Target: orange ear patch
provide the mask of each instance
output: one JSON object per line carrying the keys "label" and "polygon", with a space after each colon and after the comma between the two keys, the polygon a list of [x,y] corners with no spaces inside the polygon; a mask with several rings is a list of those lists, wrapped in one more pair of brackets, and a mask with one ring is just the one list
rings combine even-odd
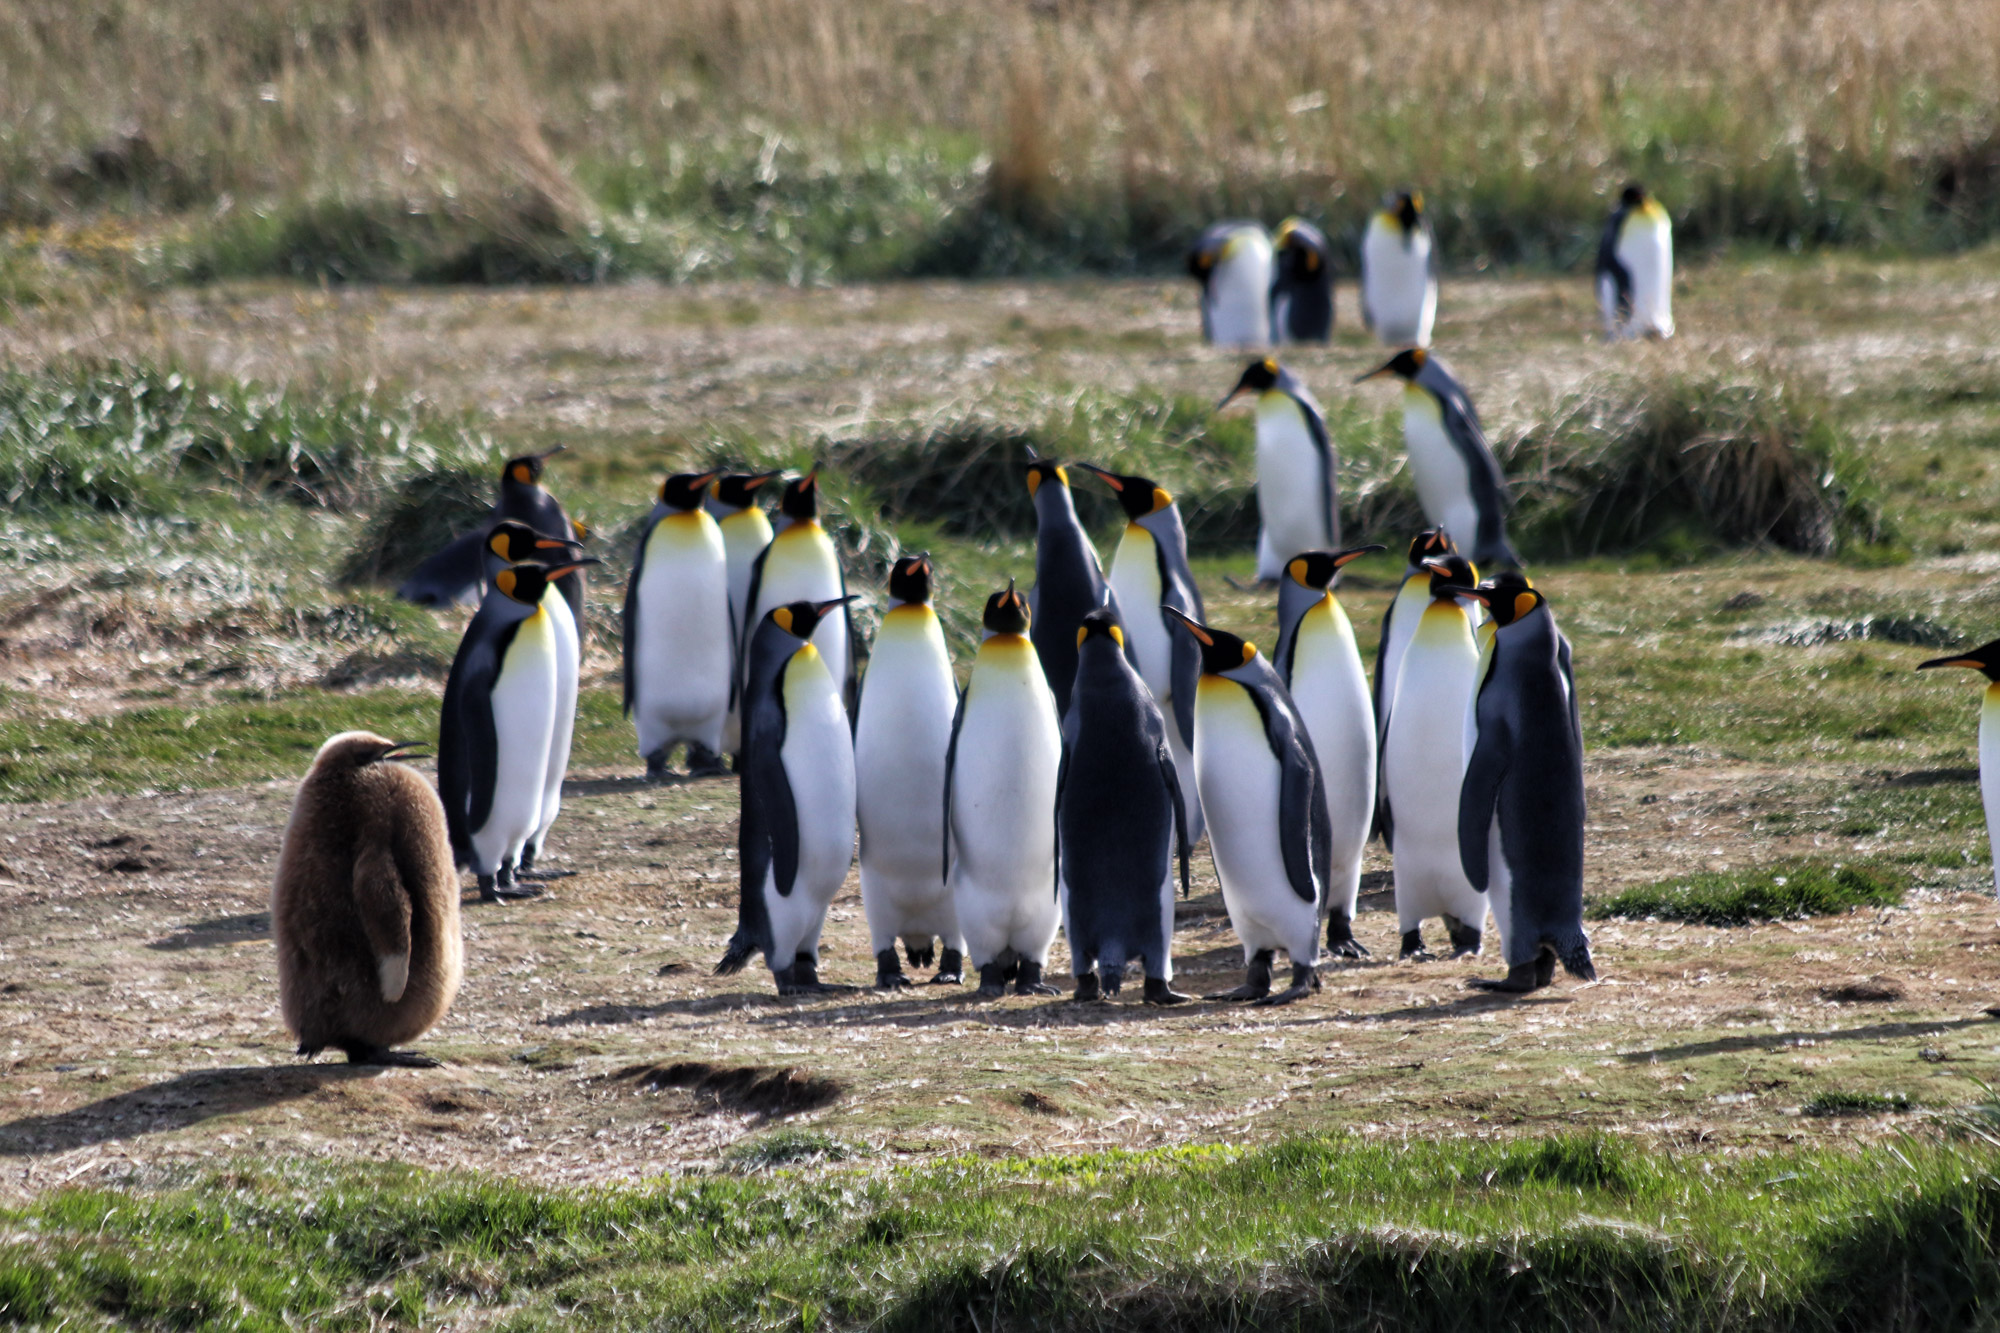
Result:
{"label": "orange ear patch", "polygon": [[1077,632],[1076,641],[1077,645],[1080,649],[1088,635],[1088,631],[1087,627],[1080,626]]}
{"label": "orange ear patch", "polygon": [[1153,503],[1154,513],[1163,510],[1174,503],[1174,498],[1171,493],[1163,488],[1155,487],[1153,495]]}
{"label": "orange ear patch", "polygon": [[511,597],[515,593],[517,581],[516,573],[511,569],[505,569],[496,574],[495,583],[502,593]]}
{"label": "orange ear patch", "polygon": [[531,470],[527,464],[517,464],[513,470],[513,476],[516,481],[524,484],[532,482]]}
{"label": "orange ear patch", "polygon": [[779,627],[789,633],[793,630],[793,616],[789,608],[781,607],[772,612],[772,617]]}
{"label": "orange ear patch", "polygon": [[1247,641],[1243,643],[1242,657],[1243,663],[1248,663],[1256,656],[1257,650],[1255,644]]}
{"label": "orange ear patch", "polygon": [[1031,497],[1036,495],[1042,479],[1039,470],[1030,470],[1027,476],[1027,487]]}
{"label": "orange ear patch", "polygon": [[1125,640],[1121,627],[1114,625],[1110,627],[1110,634],[1114,641],[1123,649]]}
{"label": "orange ear patch", "polygon": [[1531,593],[1524,592],[1516,594],[1514,610],[1515,618],[1519,619],[1524,617],[1534,609],[1538,599]]}

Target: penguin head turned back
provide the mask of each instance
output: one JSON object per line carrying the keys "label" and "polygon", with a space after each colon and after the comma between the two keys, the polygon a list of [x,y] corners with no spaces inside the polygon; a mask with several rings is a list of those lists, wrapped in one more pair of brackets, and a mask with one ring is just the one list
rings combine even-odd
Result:
{"label": "penguin head turned back", "polygon": [[794,522],[815,521],[818,516],[817,467],[802,476],[789,481],[784,486],[779,505],[780,514]]}
{"label": "penguin head turned back", "polygon": [[1149,478],[1135,475],[1116,474],[1087,463],[1077,465],[1099,478],[1112,488],[1128,519],[1136,521],[1168,508],[1174,503],[1173,495]]}
{"label": "penguin head turned back", "polygon": [[1641,209],[1645,206],[1648,196],[1644,186],[1635,180],[1625,184],[1620,193],[1619,204],[1620,209],[1628,212]]}
{"label": "penguin head turned back", "polygon": [[1406,382],[1415,382],[1422,372],[1429,358],[1427,350],[1420,347],[1412,347],[1398,352],[1380,367],[1356,378],[1355,384],[1386,376],[1394,376]]}
{"label": "penguin head turned back", "polygon": [[1415,232],[1423,220],[1424,204],[1421,192],[1404,191],[1396,191],[1385,197],[1383,211],[1407,236]]}
{"label": "penguin head turned back", "polygon": [[1438,558],[1458,553],[1456,545],[1450,535],[1442,528],[1423,530],[1414,536],[1409,547],[1408,564],[1411,569],[1421,568],[1427,559]]}
{"label": "penguin head turned back", "polygon": [[539,454],[522,455],[508,460],[503,466],[502,485],[534,486],[539,484],[546,460],[556,454],[564,451],[567,446],[559,445]]}
{"label": "penguin head turned back", "polygon": [[1464,594],[1464,590],[1473,588],[1478,583],[1478,574],[1475,565],[1456,552],[1443,556],[1428,557],[1422,564],[1430,571],[1431,579],[1429,590],[1432,597],[1438,599],[1453,599]]}
{"label": "penguin head turned back", "polygon": [[1088,643],[1094,639],[1110,645],[1117,652],[1122,654],[1124,647],[1124,634],[1116,614],[1106,605],[1086,613],[1081,622],[1077,634],[1077,645],[1080,652],[1084,651]]}
{"label": "penguin head turned back", "polygon": [[993,594],[988,598],[983,611],[982,624],[988,635],[1025,635],[1029,633],[1031,614],[1027,601],[1015,589],[1014,583],[1011,579],[1007,588]]}
{"label": "penguin head turned back", "polygon": [[1330,588],[1344,565],[1364,555],[1385,551],[1386,547],[1379,544],[1371,544],[1335,552],[1317,551],[1304,552],[1292,558],[1286,565],[1286,576],[1301,587],[1322,591]]}
{"label": "penguin head turned back", "polygon": [[761,487],[782,475],[778,470],[759,473],[739,473],[718,475],[711,485],[711,492],[720,503],[736,510],[748,509],[757,502],[757,494]]}
{"label": "penguin head turned back", "polygon": [[537,562],[518,562],[510,565],[493,576],[494,586],[507,598],[528,607],[538,606],[550,585],[565,575],[585,566],[603,563],[595,557],[584,557],[553,566]]}
{"label": "penguin head turned back", "polygon": [[311,767],[313,773],[331,773],[354,772],[382,762],[426,757],[411,751],[422,742],[397,742],[363,729],[336,734],[325,741],[316,754]]}
{"label": "penguin head turned back", "polygon": [[772,609],[766,616],[766,622],[776,625],[779,629],[802,642],[810,640],[823,618],[833,610],[853,600],[853,595],[816,603],[804,601],[789,603]]}
{"label": "penguin head turned back", "polygon": [[659,493],[659,503],[672,510],[686,512],[700,508],[708,485],[719,475],[719,469],[700,473],[684,473],[671,475],[662,482]]}
{"label": "penguin head turned back", "polygon": [[1298,218],[1287,218],[1279,227],[1274,237],[1280,272],[1287,277],[1304,279],[1317,276],[1325,265],[1326,239],[1318,229]]}
{"label": "penguin head turned back", "polygon": [[1471,594],[1485,605],[1495,625],[1501,627],[1516,623],[1547,604],[1545,596],[1520,572],[1509,570],[1485,581]]}
{"label": "penguin head turned back", "polygon": [[1173,616],[1201,647],[1202,673],[1212,675],[1226,675],[1253,661],[1257,655],[1255,644],[1230,633],[1204,625],[1170,607],[1162,606],[1161,610]]}
{"label": "penguin head turned back", "polygon": [[927,604],[932,596],[932,577],[933,569],[928,553],[898,557],[892,567],[888,580],[888,590],[890,597],[903,604]]}
{"label": "penguin head turned back", "polygon": [[509,564],[524,562],[543,562],[568,558],[579,551],[581,542],[546,536],[519,521],[509,519],[495,524],[487,535],[486,544],[488,553]]}
{"label": "penguin head turned back", "polygon": [[1031,449],[1026,474],[1026,484],[1031,497],[1037,496],[1042,485],[1051,479],[1067,489],[1069,483],[1067,472],[1056,460],[1035,456]]}
{"label": "penguin head turned back", "polygon": [[1965,667],[1980,671],[1989,681],[2000,682],[2000,640],[1995,640],[1970,651],[1928,660],[1919,664],[1918,670],[1942,667]]}

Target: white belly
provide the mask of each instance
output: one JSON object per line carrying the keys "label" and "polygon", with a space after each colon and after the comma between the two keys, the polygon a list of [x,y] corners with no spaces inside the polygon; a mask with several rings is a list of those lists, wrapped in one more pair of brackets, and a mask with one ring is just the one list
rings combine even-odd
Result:
{"label": "white belly", "polygon": [[1286,394],[1270,391],[1259,396],[1256,424],[1257,487],[1260,517],[1278,567],[1304,551],[1332,549],[1333,541],[1328,521],[1324,464],[1299,405]]}
{"label": "white belly", "polygon": [[1247,230],[1239,235],[1234,251],[1215,265],[1206,288],[1210,342],[1225,346],[1257,347],[1265,345],[1270,339],[1269,291],[1273,276],[1274,258],[1269,240],[1260,234]]}
{"label": "white belly", "polygon": [[1332,861],[1329,872],[1332,903],[1352,916],[1359,887],[1362,855],[1373,822],[1377,767],[1377,732],[1367,678],[1349,620],[1337,600],[1330,595],[1300,621],[1290,690],[1321,764],[1332,831]]}
{"label": "white belly", "polygon": [[1671,307],[1672,263],[1671,227],[1666,217],[1642,212],[1628,218],[1614,252],[1630,277],[1632,306],[1628,321],[1618,332],[1625,336],[1673,336],[1674,325]]}
{"label": "white belly", "polygon": [[1497,810],[1487,830],[1488,882],[1486,897],[1492,914],[1495,930],[1500,939],[1501,953],[1510,966],[1531,961],[1538,950],[1529,950],[1526,957],[1516,957],[1510,947],[1515,943],[1511,872],[1504,857]]}
{"label": "white belly", "polygon": [[1429,916],[1446,912],[1473,926],[1484,922],[1484,899],[1466,880],[1459,855],[1457,821],[1459,790],[1464,771],[1464,717],[1478,659],[1469,620],[1455,603],[1428,605],[1402,662],[1396,696],[1383,745],[1382,779],[1394,812],[1393,855],[1398,912],[1405,932]]}
{"label": "white belly", "polygon": [[1437,399],[1423,387],[1411,383],[1405,387],[1404,410],[1405,440],[1413,481],[1429,524],[1444,528],[1463,551],[1472,552],[1478,535],[1478,510],[1472,499],[1469,465],[1447,432]]}
{"label": "white belly", "polygon": [[944,774],[957,694],[952,669],[939,621],[929,606],[905,605],[892,608],[885,616],[863,679],[854,743],[860,844],[860,882],[875,953],[890,946],[901,935],[941,935],[949,947],[958,947],[958,929],[941,866]]}
{"label": "white belly", "polygon": [[[726,556],[733,670],[741,670],[733,655],[740,647],[745,627],[746,603],[756,558],[771,541],[772,527],[762,509],[754,505],[719,521]],[[725,725],[723,746],[728,753],[740,750],[740,719],[738,707],[730,707]]]}
{"label": "white belly", "polygon": [[1128,524],[1115,554],[1108,578],[1124,617],[1123,629],[1128,647],[1145,682],[1164,712],[1171,707],[1171,643],[1159,608],[1163,593],[1157,549],[1153,534],[1137,524]]}
{"label": "white belly", "polygon": [[798,837],[799,864],[791,895],[782,899],[773,891],[767,894],[775,947],[772,963],[782,968],[798,951],[815,952],[825,910],[844,882],[854,855],[856,797],[854,755],[844,703],[820,656],[808,647],[796,652],[784,671],[785,737],[779,753],[792,794]]}
{"label": "white belly", "polygon": [[[843,596],[839,560],[829,537],[817,523],[808,521],[794,524],[772,540],[759,587],[758,604],[751,617],[751,631],[772,608],[796,601],[823,602]],[[824,616],[812,638],[832,679],[843,689],[847,679],[849,657],[848,618],[844,607]]]}
{"label": "white belly", "polygon": [[565,777],[573,740],[580,671],[580,652],[574,617],[566,600],[558,589],[551,587],[545,593],[542,604],[551,619],[556,659],[556,702],[539,824],[530,842],[539,851],[560,810],[562,785]]}
{"label": "white belly", "polygon": [[557,654],[553,621],[546,611],[539,608],[518,626],[490,695],[497,740],[497,767],[490,810],[484,825],[471,833],[474,867],[478,874],[491,875],[501,866],[515,864],[525,844],[539,827],[557,702]]}
{"label": "white belly", "polygon": [[635,697],[633,716],[642,757],[679,741],[696,742],[712,750],[722,749],[722,730],[728,707],[734,652],[728,635],[727,569],[724,545],[716,524],[704,512],[662,518],[649,534],[637,598],[639,631],[635,639]]}
{"label": "white belly", "polygon": [[1316,961],[1318,945],[1318,905],[1300,898],[1292,889],[1283,858],[1279,821],[1281,767],[1270,749],[1255,702],[1241,685],[1219,677],[1203,676],[1195,716],[1194,763],[1223,899],[1247,958],[1259,950],[1284,948],[1298,964]]}
{"label": "white belly", "polygon": [[2000,895],[2000,683],[1988,685],[1984,695],[1979,736],[1980,768],[1983,804],[1989,833],[1989,845],[1993,855],[1996,893]]}
{"label": "white belly", "polygon": [[1405,241],[1398,229],[1385,225],[1378,217],[1369,227],[1362,246],[1362,299],[1377,338],[1390,347],[1429,346],[1437,301],[1437,287],[1430,270],[1431,242],[1421,230]]}
{"label": "white belly", "polygon": [[1405,578],[1396,595],[1379,667],[1382,708],[1382,715],[1378,720],[1378,734],[1392,712],[1402,659],[1415,632],[1423,611],[1430,601],[1428,572]]}

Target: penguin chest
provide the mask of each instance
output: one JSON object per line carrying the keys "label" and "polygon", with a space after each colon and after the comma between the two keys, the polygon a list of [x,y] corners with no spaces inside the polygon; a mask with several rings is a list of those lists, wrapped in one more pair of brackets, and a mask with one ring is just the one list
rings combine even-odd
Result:
{"label": "penguin chest", "polygon": [[779,751],[792,796],[798,834],[799,868],[795,887],[824,902],[832,897],[844,879],[851,860],[855,833],[855,765],[847,718],[841,696],[817,651],[808,643],[795,653],[786,666],[781,687],[785,710],[785,733]]}
{"label": "penguin chest", "polygon": [[1405,235],[1401,227],[1378,216],[1372,223],[1364,239],[1362,259],[1363,305],[1380,340],[1393,345],[1422,345],[1428,343],[1436,296],[1430,270],[1431,240],[1420,230]]}
{"label": "penguin chest", "polygon": [[901,605],[885,614],[863,680],[854,743],[863,862],[884,869],[907,869],[936,881],[942,835],[941,799],[957,690],[938,618],[928,605]]}
{"label": "penguin chest", "polygon": [[1171,642],[1159,609],[1164,593],[1158,548],[1151,532],[1136,523],[1128,524],[1113,561],[1109,580],[1124,618],[1123,631],[1143,679],[1164,709],[1170,697]]}
{"label": "penguin chest", "polygon": [[1429,578],[1427,572],[1406,577],[1393,603],[1379,664],[1377,685],[1385,716],[1378,720],[1378,727],[1385,721],[1395,698],[1402,660],[1413,637],[1424,610],[1431,600],[1428,594]]}
{"label": "penguin chest", "polygon": [[725,548],[718,526],[704,511],[662,517],[649,533],[637,591],[636,684],[642,705],[649,700],[689,698],[704,705],[719,689],[726,705],[731,660]]}
{"label": "penguin chest", "polygon": [[1273,254],[1267,238],[1247,230],[1234,236],[1210,275],[1206,296],[1209,334],[1212,342],[1225,345],[1260,346],[1270,339],[1269,295],[1274,269]]}
{"label": "penguin chest", "polygon": [[520,840],[538,825],[558,698],[559,662],[554,623],[546,609],[539,608],[520,624],[503,657],[491,691],[490,702],[497,744],[497,769],[490,777],[493,795],[488,821],[476,834],[496,834],[511,850],[518,850]]}
{"label": "penguin chest", "polygon": [[1372,808],[1377,745],[1375,720],[1366,677],[1349,620],[1337,600],[1330,595],[1301,619],[1294,653],[1291,692],[1323,769],[1330,800]]}
{"label": "penguin chest", "polygon": [[1421,385],[1407,384],[1404,393],[1404,423],[1406,447],[1420,503],[1431,523],[1444,528],[1463,547],[1469,550],[1477,539],[1478,511],[1472,495],[1470,470],[1466,457],[1450,434],[1437,398]]}
{"label": "penguin chest", "polygon": [[1655,206],[1633,210],[1622,227],[1614,252],[1630,278],[1632,306],[1630,320],[1630,332],[1672,334],[1671,304],[1672,256],[1671,227],[1666,215]]}
{"label": "penguin chest", "polygon": [[1455,602],[1433,601],[1425,609],[1401,664],[1395,703],[1384,740],[1383,777],[1396,817],[1397,855],[1402,857],[1405,844],[1434,844],[1439,856],[1455,861],[1458,788],[1464,767],[1464,721],[1478,661],[1468,616]]}
{"label": "penguin chest", "polygon": [[1281,563],[1304,551],[1326,549],[1332,545],[1326,463],[1310,429],[1300,404],[1284,393],[1269,390],[1259,396],[1256,419],[1258,500],[1261,519],[1271,539],[1274,554]]}
{"label": "penguin chest", "polygon": [[1245,686],[1220,676],[1204,675],[1199,682],[1195,715],[1194,757],[1197,783],[1209,829],[1211,846],[1232,919],[1242,921],[1246,912],[1268,916],[1287,899],[1302,903],[1291,889],[1283,857],[1279,813],[1282,768],[1268,741],[1260,712]]}
{"label": "penguin chest", "polygon": [[1054,704],[1031,643],[1019,635],[995,635],[982,644],[967,691],[952,767],[952,842],[962,876],[986,888],[1019,892],[1051,893],[1055,831],[1055,791],[1060,759],[1060,734]]}
{"label": "penguin chest", "polygon": [[[773,538],[765,558],[755,614],[758,619],[772,608],[794,601],[824,601],[842,596],[842,579],[838,558],[830,538],[817,522],[808,520],[795,523]],[[845,608],[836,608],[822,619],[812,638],[823,658],[826,669],[836,682],[846,682],[848,665],[848,619]]]}
{"label": "penguin chest", "polygon": [[730,605],[740,625],[756,558],[772,541],[772,526],[762,509],[754,506],[724,518],[718,523],[725,554]]}

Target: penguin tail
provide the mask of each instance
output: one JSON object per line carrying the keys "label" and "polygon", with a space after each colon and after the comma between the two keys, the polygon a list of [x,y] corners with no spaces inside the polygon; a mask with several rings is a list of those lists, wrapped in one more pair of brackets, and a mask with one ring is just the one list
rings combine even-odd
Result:
{"label": "penguin tail", "polygon": [[1552,941],[1558,959],[1566,971],[1575,978],[1585,981],[1595,981],[1597,976],[1586,938],[1580,930]]}
{"label": "penguin tail", "polygon": [[756,945],[739,931],[730,940],[722,957],[714,969],[714,975],[721,976],[739,973],[756,951]]}

